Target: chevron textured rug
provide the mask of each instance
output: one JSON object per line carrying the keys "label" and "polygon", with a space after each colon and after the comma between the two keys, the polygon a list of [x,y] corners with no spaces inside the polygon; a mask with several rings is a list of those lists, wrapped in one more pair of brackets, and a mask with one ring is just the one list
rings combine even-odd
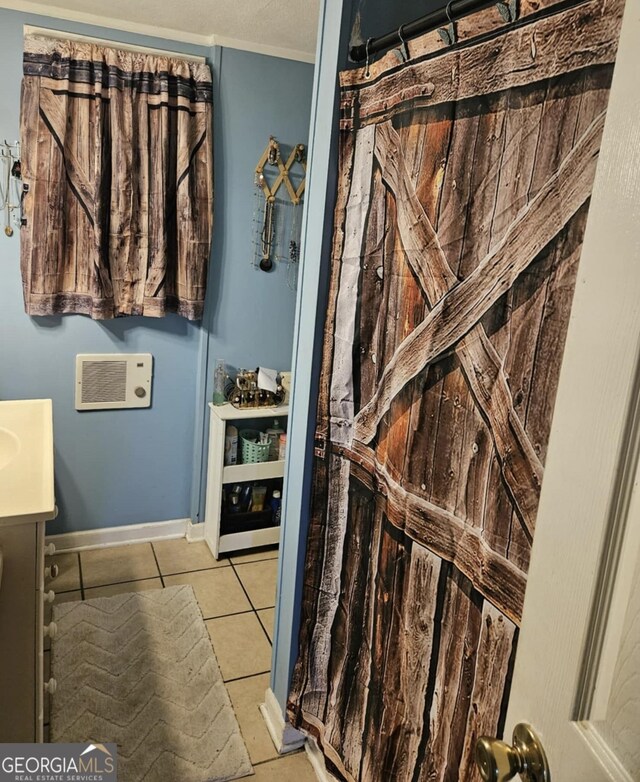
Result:
{"label": "chevron textured rug", "polygon": [[252,774],[252,767],[191,586],[178,586],[169,588],[61,604],[53,609],[59,633],[52,645],[52,673],[59,687],[52,698],[50,731],[52,742],[116,742],[118,746],[118,782],[221,782]]}

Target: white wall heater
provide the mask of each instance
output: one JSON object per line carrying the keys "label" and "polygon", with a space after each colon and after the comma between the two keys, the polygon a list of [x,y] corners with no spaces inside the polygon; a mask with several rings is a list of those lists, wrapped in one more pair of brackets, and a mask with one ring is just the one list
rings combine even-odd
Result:
{"label": "white wall heater", "polygon": [[95,410],[150,407],[151,401],[152,369],[153,359],[151,354],[77,354],[76,361],[75,405],[77,410]]}

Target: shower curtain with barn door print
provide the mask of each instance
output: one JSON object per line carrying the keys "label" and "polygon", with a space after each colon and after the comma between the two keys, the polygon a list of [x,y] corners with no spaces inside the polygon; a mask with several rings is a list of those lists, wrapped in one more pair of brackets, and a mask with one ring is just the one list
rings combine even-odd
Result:
{"label": "shower curtain with barn door print", "polygon": [[171,311],[195,321],[202,317],[212,230],[213,180],[211,125],[212,105],[212,78],[208,64],[157,54],[126,51],[83,41],[61,40],[31,34],[25,38],[21,114],[24,197],[24,223],[21,234],[21,262],[26,313],[33,315],[80,313],[99,319],[130,315],[162,316]]}
{"label": "shower curtain with barn door print", "polygon": [[623,5],[622,0],[589,0],[579,3],[521,0],[519,21],[505,25],[494,7],[458,22],[459,43],[446,47],[435,31],[411,43],[408,63],[393,51],[369,68],[344,72],[341,79],[341,152],[332,264],[317,420],[313,501],[305,571],[299,658],[295,668],[288,712],[293,723],[317,737],[330,766],[340,778],[362,782],[470,781],[479,779],[472,755],[479,734],[500,735],[505,716],[556,389],[608,99]]}

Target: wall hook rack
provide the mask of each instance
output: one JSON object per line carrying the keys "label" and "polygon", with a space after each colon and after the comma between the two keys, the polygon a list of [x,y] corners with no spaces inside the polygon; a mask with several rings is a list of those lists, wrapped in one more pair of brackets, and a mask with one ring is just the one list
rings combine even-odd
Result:
{"label": "wall hook rack", "polygon": [[[255,169],[256,177],[256,183],[263,191],[266,199],[275,199],[279,189],[284,184],[292,203],[297,206],[300,202],[305,188],[306,176],[302,180],[298,187],[294,189],[289,173],[294,163],[300,163],[306,175],[306,151],[305,145],[301,144],[296,145],[291,152],[286,162],[283,162],[280,152],[280,145],[272,135]],[[279,172],[277,177],[270,187],[265,175],[265,165],[277,166]]]}
{"label": "wall hook rack", "polygon": [[[271,135],[255,169],[255,185],[264,197],[263,213],[257,245],[259,251],[254,263],[264,272],[272,271],[273,265],[273,254],[276,230],[276,196],[283,188],[286,192],[284,206],[294,209],[294,216],[291,222],[289,248],[289,266],[297,265],[299,246],[299,215],[296,214],[301,203],[306,183],[306,149],[304,144],[295,145],[286,160],[282,158],[280,146],[276,138]],[[302,167],[303,177],[296,189],[289,174],[294,165]],[[270,183],[268,179],[269,168],[276,168],[275,179]],[[282,225],[278,232],[282,233]]]}
{"label": "wall hook rack", "polygon": [[8,238],[14,235],[14,226],[21,226],[21,194],[20,190],[21,176],[20,151],[20,142],[16,141],[12,144],[5,139],[0,144],[0,212],[4,214],[4,233]]}

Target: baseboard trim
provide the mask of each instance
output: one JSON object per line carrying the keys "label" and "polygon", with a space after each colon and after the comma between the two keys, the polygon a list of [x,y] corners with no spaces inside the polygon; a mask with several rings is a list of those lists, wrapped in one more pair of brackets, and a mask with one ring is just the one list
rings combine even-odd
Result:
{"label": "baseboard trim", "polygon": [[271,738],[279,754],[286,754],[293,751],[298,750],[304,746],[306,741],[306,736],[302,733],[291,726],[285,719],[283,715],[279,704],[274,694],[271,689],[267,689],[265,693],[265,701],[259,708]]}
{"label": "baseboard trim", "polygon": [[137,543],[149,542],[164,539],[174,539],[186,537],[191,541],[200,540],[204,535],[204,530],[195,532],[195,528],[204,526],[204,524],[192,525],[189,518],[164,521],[64,533],[48,536],[47,543],[54,543],[57,552],[70,552]]}
{"label": "baseboard trim", "polygon": [[313,737],[308,737],[307,741],[305,745],[305,750],[319,782],[338,782],[337,778],[327,770],[325,765],[324,756],[319,747],[316,741]]}
{"label": "baseboard trim", "polygon": [[193,542],[202,541],[205,539],[205,527],[204,523],[193,524],[191,520],[187,520],[186,537],[189,542]]}

